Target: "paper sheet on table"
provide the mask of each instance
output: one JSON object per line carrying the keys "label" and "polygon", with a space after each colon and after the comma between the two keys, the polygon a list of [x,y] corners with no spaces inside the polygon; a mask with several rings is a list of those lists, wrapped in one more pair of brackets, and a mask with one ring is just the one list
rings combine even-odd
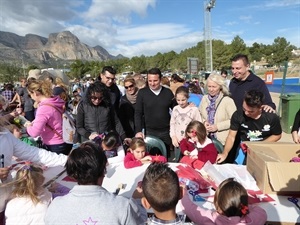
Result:
{"label": "paper sheet on table", "polygon": [[207,175],[213,179],[217,186],[224,180],[228,178],[235,178],[235,180],[242,184],[246,189],[251,190],[259,190],[259,189],[256,184],[256,182],[249,172],[244,168],[246,167],[242,165],[228,164],[215,165],[211,164],[208,160],[200,171],[207,173]]}

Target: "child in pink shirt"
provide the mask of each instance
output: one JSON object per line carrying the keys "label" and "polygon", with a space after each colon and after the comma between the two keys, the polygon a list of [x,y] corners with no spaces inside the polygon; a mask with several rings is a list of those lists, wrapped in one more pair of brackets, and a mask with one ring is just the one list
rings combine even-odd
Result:
{"label": "child in pink shirt", "polygon": [[258,206],[254,205],[248,205],[248,195],[246,189],[239,183],[232,178],[228,178],[221,183],[218,188],[215,194],[214,201],[214,205],[217,210],[210,210],[202,208],[194,204],[190,199],[186,191],[179,203],[188,217],[196,224],[207,225],[212,222],[216,225],[224,225],[222,224],[231,225],[264,225],[267,219],[267,215],[264,209]]}
{"label": "child in pink shirt", "polygon": [[166,158],[163,156],[159,155],[155,156],[149,155],[150,154],[146,152],[146,144],[142,138],[133,138],[129,145],[128,151],[124,159],[124,164],[125,168],[132,168],[136,167],[141,166],[144,164],[150,163],[154,161],[167,162]]}

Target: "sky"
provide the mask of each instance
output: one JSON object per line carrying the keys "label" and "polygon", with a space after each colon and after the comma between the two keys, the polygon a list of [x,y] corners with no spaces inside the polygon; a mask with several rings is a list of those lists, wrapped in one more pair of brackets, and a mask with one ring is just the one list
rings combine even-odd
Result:
{"label": "sky", "polygon": [[[78,37],[80,41],[92,47],[99,45],[106,49],[110,54],[115,55],[121,54],[127,57],[139,56],[143,55],[147,56],[174,51],[178,53],[183,50],[197,45],[197,43],[203,41],[204,35],[204,9],[210,0],[0,0],[0,30],[15,33],[21,36],[28,34],[36,34],[43,37],[48,37],[50,33],[56,33],[68,30]],[[222,40],[228,44],[238,35],[243,39],[247,46],[251,46],[254,42],[266,44],[272,44],[277,37],[283,37],[293,45],[300,48],[300,0],[216,0],[215,7],[210,10],[212,39]]]}

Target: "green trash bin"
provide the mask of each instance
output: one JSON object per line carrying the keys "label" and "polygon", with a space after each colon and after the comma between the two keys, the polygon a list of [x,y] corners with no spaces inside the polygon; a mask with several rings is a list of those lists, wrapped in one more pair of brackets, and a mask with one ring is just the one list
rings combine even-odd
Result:
{"label": "green trash bin", "polygon": [[281,96],[282,105],[281,110],[282,108],[281,115],[281,122],[282,128],[285,133],[290,133],[292,128],[295,116],[298,111],[300,107],[300,93],[288,93]]}

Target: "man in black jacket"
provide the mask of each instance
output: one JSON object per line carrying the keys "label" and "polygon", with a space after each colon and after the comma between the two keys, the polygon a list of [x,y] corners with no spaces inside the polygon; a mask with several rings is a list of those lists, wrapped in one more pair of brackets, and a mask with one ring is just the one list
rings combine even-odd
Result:
{"label": "man in black jacket", "polygon": [[102,70],[98,77],[98,81],[102,82],[109,90],[110,94],[111,101],[114,108],[117,114],[118,116],[119,114],[119,104],[121,96],[120,90],[119,89],[115,82],[116,78],[116,70],[110,66],[104,66]]}
{"label": "man in black jacket", "polygon": [[[151,135],[155,136],[159,138],[165,143],[167,150],[168,158],[170,154],[171,139],[169,134],[170,126],[170,109],[173,108],[173,100],[174,96],[171,90],[165,87],[161,86],[161,79],[162,75],[160,70],[157,68],[153,68],[148,71],[147,80],[148,86],[144,88],[139,90],[137,97],[135,112],[136,137],[140,137],[144,138],[144,135],[141,129],[145,128],[146,135]],[[145,122],[145,124],[142,123]]]}

